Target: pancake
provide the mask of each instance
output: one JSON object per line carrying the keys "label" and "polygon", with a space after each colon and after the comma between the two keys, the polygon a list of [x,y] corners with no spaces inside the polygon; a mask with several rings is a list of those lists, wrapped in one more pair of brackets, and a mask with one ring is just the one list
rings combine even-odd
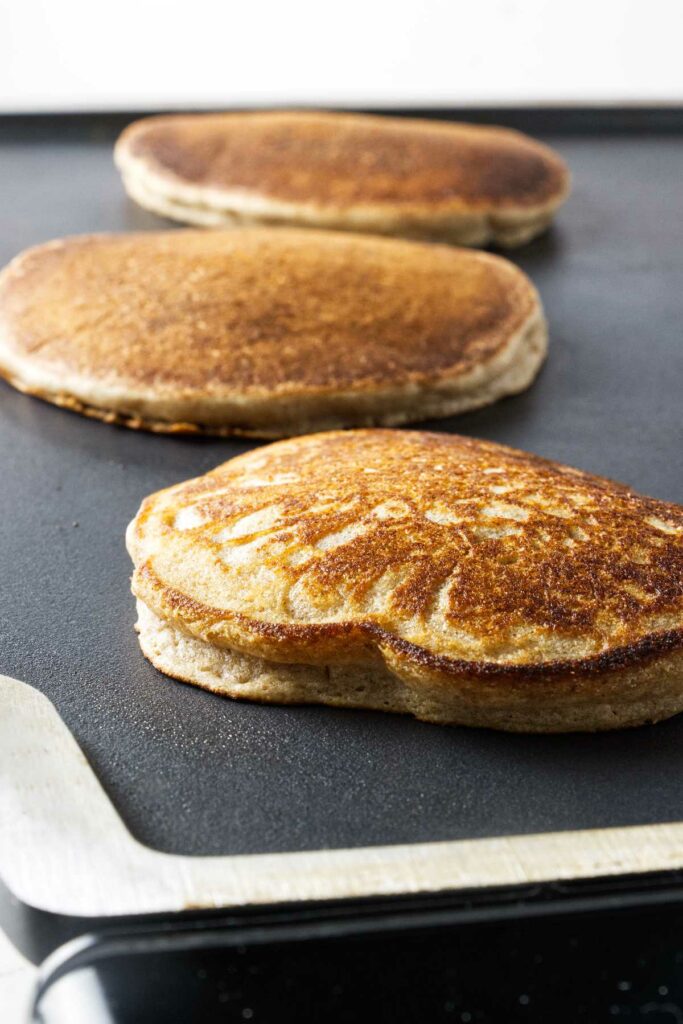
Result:
{"label": "pancake", "polygon": [[114,152],[128,194],[143,207],[181,222],[210,227],[255,223],[282,224],[393,235],[467,245],[520,246],[544,230],[569,192],[569,176],[565,164],[553,150],[518,132],[504,128],[354,114],[282,111],[254,113],[158,116],[135,122],[122,133]]}
{"label": "pancake", "polygon": [[481,406],[529,386],[546,352],[546,329],[538,296],[525,274],[500,257],[442,246],[337,233],[255,228],[223,232],[184,231],[71,238],[37,247],[18,257],[0,276],[0,373],[19,389],[99,419],[162,432],[198,432],[274,437],[348,425],[398,424],[426,417],[444,416]]}
{"label": "pancake", "polygon": [[235,698],[286,703],[309,702],[410,713],[426,721],[529,732],[602,730],[657,721],[683,710],[683,508],[638,495],[626,487],[504,446],[456,436],[412,431],[366,430],[319,434],[274,444],[235,458],[210,473],[147,497],[128,530],[127,542],[135,567],[131,588],[138,599],[140,643],[145,656],[165,674]]}

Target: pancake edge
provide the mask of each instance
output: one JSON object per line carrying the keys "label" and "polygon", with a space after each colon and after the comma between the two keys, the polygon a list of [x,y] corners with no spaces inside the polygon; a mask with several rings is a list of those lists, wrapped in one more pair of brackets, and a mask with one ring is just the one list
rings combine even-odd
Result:
{"label": "pancake edge", "polygon": [[227,228],[251,226],[283,226],[376,234],[425,241],[436,241],[458,246],[481,247],[492,244],[505,248],[514,248],[526,244],[548,228],[556,211],[567,199],[569,192],[568,175],[562,190],[545,203],[528,207],[509,205],[504,209],[440,213],[426,210],[402,213],[398,210],[386,210],[371,204],[338,211],[313,204],[286,202],[253,192],[188,185],[169,175],[156,172],[142,159],[129,154],[124,143],[116,145],[115,158],[127,195],[142,208],[173,221],[208,228]]}
{"label": "pancake edge", "polygon": [[0,375],[15,389],[58,406],[115,425],[158,433],[197,434],[275,439],[320,431],[352,427],[397,426],[426,419],[446,417],[479,408],[528,388],[539,371],[547,353],[548,332],[540,301],[536,296],[534,308],[522,327],[494,356],[465,375],[443,376],[420,383],[411,381],[390,388],[372,385],[326,392],[321,389],[307,388],[284,395],[230,395],[214,398],[176,399],[120,387],[106,387],[68,373],[46,370],[28,356],[18,356],[0,330]]}
{"label": "pancake edge", "polygon": [[661,656],[632,670],[618,669],[604,675],[593,686],[573,687],[569,681],[541,677],[523,690],[511,680],[499,679],[493,689],[465,676],[449,678],[447,688],[443,681],[398,676],[384,664],[349,664],[325,665],[283,664],[208,643],[183,631],[177,624],[161,618],[139,599],[136,629],[142,653],[163,674],[223,696],[263,703],[312,704],[409,714],[424,722],[528,733],[597,732],[641,725],[667,719],[683,710],[683,652],[678,651]]}

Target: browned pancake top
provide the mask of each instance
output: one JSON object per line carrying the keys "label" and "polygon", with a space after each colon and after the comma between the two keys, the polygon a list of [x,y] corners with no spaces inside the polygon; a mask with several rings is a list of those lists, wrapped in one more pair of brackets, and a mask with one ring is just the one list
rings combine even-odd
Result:
{"label": "browned pancake top", "polygon": [[188,231],[76,238],[33,249],[13,263],[0,280],[0,323],[4,344],[57,372],[162,394],[203,395],[299,392],[303,389],[326,391],[397,384],[465,373],[499,353],[534,312],[537,302],[532,286],[519,270],[503,259],[471,251],[341,234],[287,230],[249,229],[224,232]]}
{"label": "browned pancake top", "polygon": [[507,129],[394,118],[322,113],[279,112],[275,113],[171,116],[151,118],[130,126],[121,138],[120,151],[142,161],[153,171],[191,185],[253,193],[272,200],[342,209],[368,205],[384,207],[471,210],[512,207],[529,208],[553,203],[567,188],[567,169],[555,152],[518,132]]}
{"label": "browned pancake top", "polygon": [[143,505],[132,539],[136,592],[156,610],[213,642],[246,645],[275,660],[350,658],[374,643],[405,656],[436,660],[442,665],[514,668],[551,664],[564,670],[589,671],[647,657],[683,641],[683,508],[638,495],[623,486],[506,447],[461,437],[418,432],[377,430],[321,434],[273,445],[228,462],[210,474],[155,495]]}

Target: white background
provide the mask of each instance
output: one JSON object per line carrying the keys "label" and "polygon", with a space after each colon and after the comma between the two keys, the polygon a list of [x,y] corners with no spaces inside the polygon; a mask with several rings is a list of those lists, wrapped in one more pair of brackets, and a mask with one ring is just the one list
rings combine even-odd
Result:
{"label": "white background", "polygon": [[0,111],[167,108],[285,104],[390,105],[455,105],[547,103],[673,103],[683,101],[683,0],[387,0],[185,0],[0,0]]}

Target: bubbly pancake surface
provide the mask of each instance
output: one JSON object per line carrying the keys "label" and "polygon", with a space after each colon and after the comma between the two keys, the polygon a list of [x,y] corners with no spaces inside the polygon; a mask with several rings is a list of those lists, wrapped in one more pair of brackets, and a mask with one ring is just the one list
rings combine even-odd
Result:
{"label": "bubbly pancake surface", "polygon": [[[509,262],[491,255],[444,247],[327,232],[245,229],[227,232],[189,231],[73,238],[31,249],[8,266],[0,280],[0,371],[20,387],[54,400],[70,398],[88,407],[152,421],[160,429],[186,424],[215,429],[292,433],[307,422],[346,424],[378,418],[411,419],[409,404],[425,392],[456,390],[458,400],[493,380],[492,393],[469,403],[478,405],[528,384],[545,352],[545,331],[538,298],[526,276]],[[368,396],[364,408],[329,409],[329,402],[338,396]],[[521,377],[497,387],[494,381],[514,364],[523,370]],[[530,352],[523,347],[533,334],[536,347]],[[384,405],[374,409],[372,396],[380,394]]]}
{"label": "bubbly pancake surface", "polygon": [[[442,680],[463,675],[489,681],[564,678],[574,690],[578,680],[633,669],[679,652],[683,641],[683,509],[638,495],[623,486],[498,445],[449,435],[378,430],[322,434],[273,445],[232,460],[205,476],[147,498],[129,532],[129,546],[136,567],[132,589],[154,614],[195,638],[278,662],[318,664],[384,661],[392,672],[407,679],[421,674]],[[683,690],[682,664],[678,664],[677,686]]]}
{"label": "bubbly pancake surface", "polygon": [[[132,196],[145,205],[176,218],[211,224],[210,212],[325,226],[401,234],[454,236],[451,240],[483,244],[498,233],[512,245],[527,239],[512,237],[525,220],[533,227],[534,218],[552,214],[568,193],[568,171],[559,156],[547,147],[518,132],[507,129],[410,119],[334,113],[281,111],[237,114],[159,116],[134,123],[121,135],[115,155]],[[514,215],[521,220],[483,225],[478,216]],[[530,236],[546,225],[547,221],[528,231]]]}

